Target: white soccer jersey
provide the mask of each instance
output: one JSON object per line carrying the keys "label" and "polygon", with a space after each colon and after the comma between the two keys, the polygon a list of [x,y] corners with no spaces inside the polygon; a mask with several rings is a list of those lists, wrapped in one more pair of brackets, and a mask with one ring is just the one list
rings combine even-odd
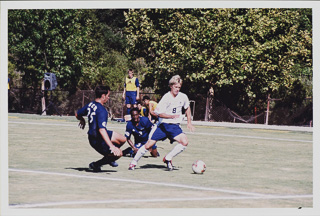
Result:
{"label": "white soccer jersey", "polygon": [[177,96],[175,97],[170,93],[172,92],[167,92],[162,98],[159,102],[154,112],[159,115],[159,114],[163,113],[171,115],[177,115],[181,116],[179,118],[171,119],[159,118],[159,122],[162,123],[171,123],[176,124],[181,123],[182,119],[183,119],[184,115],[182,115],[182,108],[183,106],[186,110],[189,106],[189,100],[186,94],[179,92]]}

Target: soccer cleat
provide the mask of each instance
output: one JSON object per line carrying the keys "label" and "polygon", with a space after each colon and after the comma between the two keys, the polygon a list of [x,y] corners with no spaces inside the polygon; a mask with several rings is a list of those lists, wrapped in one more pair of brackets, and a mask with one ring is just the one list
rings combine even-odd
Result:
{"label": "soccer cleat", "polygon": [[101,172],[101,167],[100,166],[96,166],[94,162],[93,162],[89,164],[89,168],[95,172]]}
{"label": "soccer cleat", "polygon": [[110,166],[115,167],[119,166],[119,164],[117,162],[113,161],[109,163]]}
{"label": "soccer cleat", "polygon": [[131,164],[130,163],[128,170],[134,170],[136,166],[137,165]]}
{"label": "soccer cleat", "polygon": [[172,171],[173,169],[172,161],[171,160],[169,161],[165,159],[165,158],[164,156],[163,161],[167,166],[168,171]]}

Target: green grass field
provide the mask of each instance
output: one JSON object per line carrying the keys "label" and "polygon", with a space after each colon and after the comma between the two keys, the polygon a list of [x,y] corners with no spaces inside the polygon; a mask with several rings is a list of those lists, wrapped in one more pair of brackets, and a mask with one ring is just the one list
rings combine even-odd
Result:
{"label": "green grass field", "polygon": [[[189,141],[188,149],[172,160],[176,170],[167,172],[162,157],[174,147],[167,141],[157,143],[161,156],[157,158],[151,158],[148,153],[140,161],[135,171],[129,171],[128,166],[132,158],[123,157],[118,160],[119,167],[115,168],[108,166],[103,166],[103,172],[95,173],[88,171],[88,164],[102,157],[90,147],[87,138],[87,128],[83,130],[79,129],[75,117],[48,117],[36,115],[20,114],[9,114],[8,124],[9,196],[9,207],[14,208],[43,208],[47,209],[74,208],[190,208],[313,208],[313,151],[312,132],[301,132],[293,131],[197,126],[195,133],[189,133],[183,124],[183,129],[187,134]],[[191,164],[199,158],[207,164],[207,171],[202,175],[192,173]],[[125,124],[109,121],[108,128],[124,135]],[[127,142],[121,149],[128,147]]]}

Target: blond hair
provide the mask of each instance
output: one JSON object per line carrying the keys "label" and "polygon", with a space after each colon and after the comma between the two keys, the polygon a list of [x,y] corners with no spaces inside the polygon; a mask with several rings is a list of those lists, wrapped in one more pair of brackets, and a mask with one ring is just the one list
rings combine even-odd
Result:
{"label": "blond hair", "polygon": [[172,77],[169,81],[169,86],[171,86],[175,84],[179,84],[178,83],[181,85],[182,85],[182,81],[183,82],[179,75],[176,75]]}

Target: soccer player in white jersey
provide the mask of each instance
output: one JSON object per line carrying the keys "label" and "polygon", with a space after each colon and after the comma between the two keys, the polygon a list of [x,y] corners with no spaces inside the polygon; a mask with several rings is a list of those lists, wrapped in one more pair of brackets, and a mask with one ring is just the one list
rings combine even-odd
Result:
{"label": "soccer player in white jersey", "polygon": [[180,92],[182,81],[179,75],[175,75],[170,79],[169,83],[170,91],[163,96],[159,102],[155,111],[159,118],[159,122],[158,126],[155,125],[149,135],[149,139],[147,143],[139,149],[129,166],[129,170],[134,170],[138,162],[145,153],[159,140],[165,140],[166,138],[170,139],[171,143],[177,140],[178,144],[163,158],[163,162],[166,164],[169,171],[173,171],[172,159],[179,154],[184,151],[188,144],[188,140],[186,134],[184,134],[180,126],[180,124],[184,116],[182,113],[182,108],[186,109],[187,121],[187,127],[192,133],[195,129],[191,122],[191,113],[189,100],[186,94]]}

